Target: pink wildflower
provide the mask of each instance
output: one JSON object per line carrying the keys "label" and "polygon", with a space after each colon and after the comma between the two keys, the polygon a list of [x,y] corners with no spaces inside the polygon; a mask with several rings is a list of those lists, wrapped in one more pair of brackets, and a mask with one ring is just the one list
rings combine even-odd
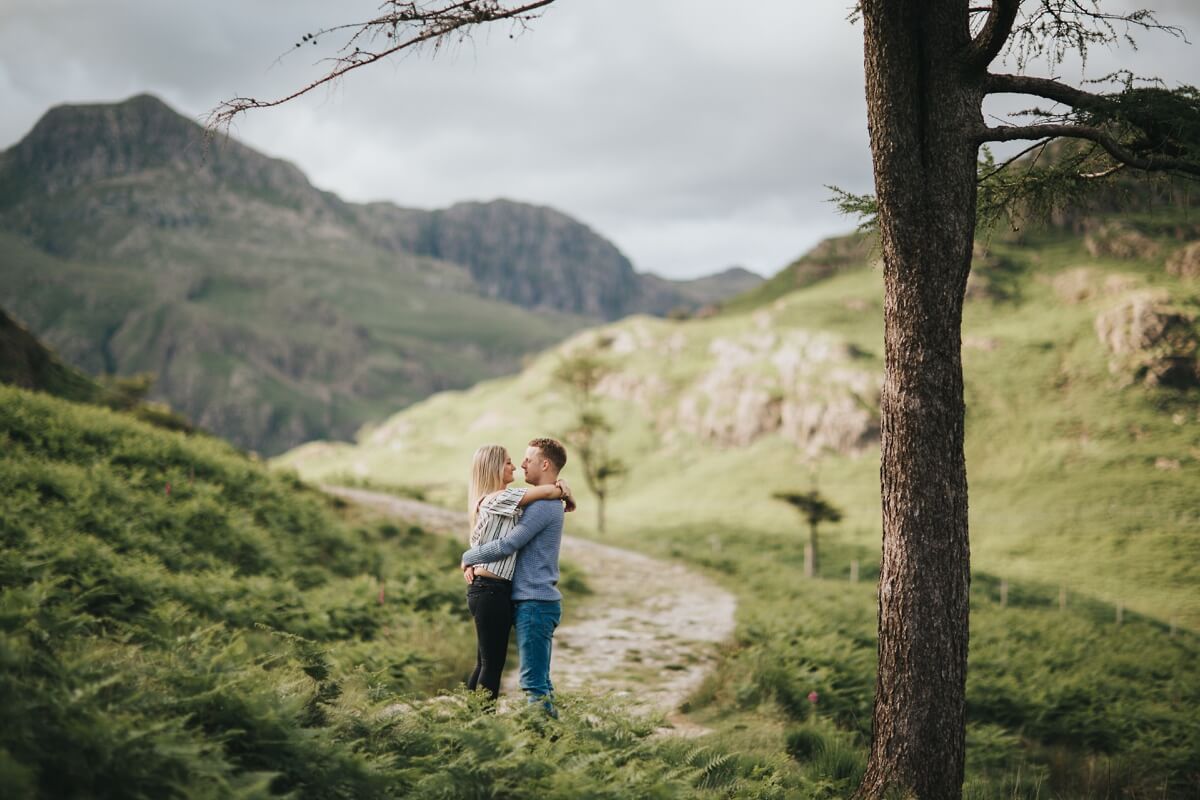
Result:
{"label": "pink wildflower", "polygon": [[817,704],[819,697],[818,693],[815,690],[810,692],[807,696],[808,701],[812,704]]}

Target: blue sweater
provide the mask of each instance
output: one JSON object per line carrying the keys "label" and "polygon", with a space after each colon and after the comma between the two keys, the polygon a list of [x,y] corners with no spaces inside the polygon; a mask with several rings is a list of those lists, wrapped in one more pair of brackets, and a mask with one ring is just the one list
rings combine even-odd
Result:
{"label": "blue sweater", "polygon": [[562,597],[556,586],[559,576],[559,554],[563,529],[564,512],[561,500],[536,500],[525,507],[521,520],[507,536],[467,550],[461,559],[462,565],[474,565],[497,561],[519,551],[513,578],[512,600],[559,601]]}

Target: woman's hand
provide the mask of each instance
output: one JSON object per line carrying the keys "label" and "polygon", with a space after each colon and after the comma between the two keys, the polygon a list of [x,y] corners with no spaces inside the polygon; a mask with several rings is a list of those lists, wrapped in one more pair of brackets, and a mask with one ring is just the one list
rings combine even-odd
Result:
{"label": "woman's hand", "polygon": [[565,503],[565,512],[571,512],[575,511],[577,506],[569,485],[565,479],[558,478],[555,483],[559,488],[562,493],[562,498]]}

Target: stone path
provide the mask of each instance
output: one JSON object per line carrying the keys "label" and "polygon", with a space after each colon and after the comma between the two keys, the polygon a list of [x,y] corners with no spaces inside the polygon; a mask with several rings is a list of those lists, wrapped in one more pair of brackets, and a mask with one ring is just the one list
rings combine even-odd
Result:
{"label": "stone path", "polygon": [[[617,695],[633,703],[635,708],[665,713],[678,734],[693,735],[706,732],[681,720],[675,712],[715,663],[718,646],[734,633],[735,597],[711,580],[680,565],[608,545],[567,536],[563,540],[562,558],[579,566],[592,593],[581,597],[565,596],[569,620],[556,631],[551,673],[557,689]],[[412,500],[364,490],[325,486],[323,490],[352,502],[409,520],[431,529],[466,539],[466,515]],[[504,680],[504,693],[517,695],[517,664],[509,664]]]}

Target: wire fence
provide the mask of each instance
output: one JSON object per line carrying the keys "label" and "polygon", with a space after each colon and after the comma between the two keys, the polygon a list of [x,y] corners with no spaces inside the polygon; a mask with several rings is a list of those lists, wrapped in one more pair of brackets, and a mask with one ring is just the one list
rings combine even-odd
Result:
{"label": "wire fence", "polygon": [[[974,572],[972,576],[972,592],[977,594],[981,593],[1000,608],[1055,609],[1061,612],[1071,611],[1097,624],[1108,623],[1119,625],[1135,622],[1160,630],[1168,636],[1187,635],[1200,637],[1200,633],[1191,630],[1186,623],[1187,614],[1150,615],[1133,610],[1125,602],[1100,599],[1065,583],[1055,584],[1033,581],[1014,581],[986,573]],[[878,569],[873,565],[865,567],[859,559],[851,559],[847,565],[833,572],[853,584],[878,579]],[[823,568],[826,577],[830,574]]]}

